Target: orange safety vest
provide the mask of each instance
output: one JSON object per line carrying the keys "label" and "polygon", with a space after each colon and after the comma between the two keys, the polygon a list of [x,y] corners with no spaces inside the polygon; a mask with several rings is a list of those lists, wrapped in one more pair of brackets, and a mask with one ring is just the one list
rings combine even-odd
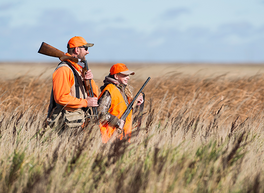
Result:
{"label": "orange safety vest", "polygon": [[[100,95],[99,98],[101,97],[106,90],[110,93],[111,99],[111,104],[109,109],[108,112],[113,115],[119,118],[120,118],[126,109],[127,107],[126,103],[122,95],[119,90],[116,86],[112,84],[108,84],[103,90]],[[103,143],[107,143],[107,142],[113,134],[115,132],[116,128],[114,127],[112,127],[107,124],[102,125],[100,122],[100,129]],[[132,110],[127,117],[123,128],[126,137],[127,135],[129,140],[131,136],[132,126]],[[123,135],[121,133],[119,137],[121,141],[123,137]],[[128,101],[129,103],[132,101]]]}

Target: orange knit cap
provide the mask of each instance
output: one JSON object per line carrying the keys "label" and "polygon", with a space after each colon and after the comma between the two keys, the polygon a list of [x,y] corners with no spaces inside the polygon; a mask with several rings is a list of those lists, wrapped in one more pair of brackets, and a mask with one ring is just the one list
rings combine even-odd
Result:
{"label": "orange knit cap", "polygon": [[67,48],[71,48],[83,46],[91,47],[95,44],[91,43],[87,43],[85,39],[83,37],[79,36],[75,36],[71,38],[68,42]]}
{"label": "orange knit cap", "polygon": [[110,71],[110,75],[113,75],[119,73],[126,75],[132,75],[136,74],[134,72],[129,70],[125,64],[121,63],[116,63],[118,64],[114,64],[111,68]]}

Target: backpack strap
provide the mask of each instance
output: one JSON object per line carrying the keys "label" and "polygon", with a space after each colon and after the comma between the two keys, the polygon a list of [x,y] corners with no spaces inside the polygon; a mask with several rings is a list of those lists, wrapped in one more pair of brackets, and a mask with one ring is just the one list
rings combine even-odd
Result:
{"label": "backpack strap", "polygon": [[80,76],[75,69],[69,62],[65,61],[60,63],[66,63],[71,69],[74,75],[75,85],[76,98],[80,98],[80,94],[79,89],[80,87],[83,93],[83,88],[81,87],[82,83],[81,83],[82,81],[80,77]]}

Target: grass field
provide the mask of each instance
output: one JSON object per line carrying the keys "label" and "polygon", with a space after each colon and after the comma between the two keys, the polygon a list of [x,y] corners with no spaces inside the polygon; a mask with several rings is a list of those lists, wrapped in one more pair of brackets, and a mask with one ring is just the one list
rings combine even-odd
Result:
{"label": "grass field", "polygon": [[[58,135],[54,129],[43,129],[43,121],[46,116],[51,87],[51,76],[56,64],[9,64],[1,63],[0,68],[1,75],[0,82],[0,113],[0,192],[7,192],[180,192],[264,192],[264,145],[264,123],[263,119],[264,95],[264,65],[200,64],[127,64],[130,69],[136,71],[136,75],[130,79],[130,83],[136,92],[147,78],[152,78],[144,90],[146,97],[146,101],[140,128],[136,116],[131,142],[123,141],[114,141],[102,145],[98,124],[89,124],[84,133],[79,133],[75,136]],[[93,72],[97,84],[101,87],[103,78],[107,75],[111,64],[99,64],[91,63],[90,67]]]}

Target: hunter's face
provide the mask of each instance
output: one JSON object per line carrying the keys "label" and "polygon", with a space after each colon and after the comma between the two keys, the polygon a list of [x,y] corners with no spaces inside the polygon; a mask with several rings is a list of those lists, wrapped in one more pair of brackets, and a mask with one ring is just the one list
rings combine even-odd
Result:
{"label": "hunter's face", "polygon": [[79,59],[84,60],[86,55],[89,54],[88,48],[88,46],[86,50],[86,47],[79,47],[78,50],[79,50],[78,57]]}
{"label": "hunter's face", "polygon": [[130,76],[128,75],[126,75],[118,73],[119,74],[115,74],[115,77],[117,81],[121,84],[127,85],[128,83],[129,78],[130,80]]}

